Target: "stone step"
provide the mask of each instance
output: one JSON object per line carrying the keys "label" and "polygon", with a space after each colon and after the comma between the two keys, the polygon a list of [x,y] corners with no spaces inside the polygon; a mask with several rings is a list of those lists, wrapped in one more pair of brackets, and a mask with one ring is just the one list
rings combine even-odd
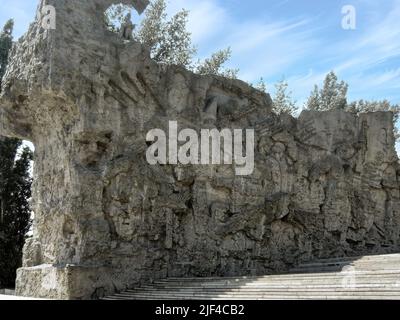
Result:
{"label": "stone step", "polygon": [[285,293],[273,294],[275,293],[253,294],[211,294],[199,294],[197,293],[192,295],[186,294],[150,294],[142,293],[126,295],[118,294],[114,295],[112,298],[136,300],[144,299],[159,300],[169,299],[174,300],[208,300],[215,299],[230,300],[234,299],[245,300],[257,300],[280,299],[328,299],[326,298],[335,299],[348,299],[352,298],[359,299],[400,299],[400,293],[376,293],[372,292],[368,293],[361,293],[357,292],[351,293],[342,293],[334,292],[330,293],[322,292],[315,292],[311,293],[303,292],[299,292],[295,294]]}
{"label": "stone step", "polygon": [[[294,274],[303,274],[308,273],[308,274],[312,273],[323,272],[327,273],[340,271],[343,272],[348,272],[360,270],[359,266],[353,269],[345,269],[343,270],[333,266],[331,267],[324,267],[296,268],[290,271]],[[390,271],[397,271],[398,267],[398,266],[391,268],[384,268],[377,266],[373,266],[375,267],[364,267],[364,270],[374,272],[374,271],[378,272],[383,270]]]}
{"label": "stone step", "polygon": [[[300,289],[305,290],[334,290],[338,288],[343,290],[344,286],[342,285],[331,285],[322,284],[318,285],[295,285],[291,286],[285,285],[286,286],[274,285],[256,286],[240,287],[228,286],[224,287],[220,286],[196,287],[143,287],[131,290],[127,290],[126,292],[149,291],[175,290],[180,291],[223,291],[251,291],[274,290],[280,290],[295,291]],[[353,286],[357,289],[365,289],[388,290],[399,291],[400,285],[392,284],[374,284],[361,284],[357,283]]]}
{"label": "stone step", "polygon": [[264,292],[258,292],[254,293],[248,292],[236,292],[223,293],[217,292],[213,293],[213,292],[206,293],[198,292],[162,292],[158,293],[144,292],[117,294],[113,296],[122,297],[138,297],[142,296],[153,297],[179,297],[179,298],[207,296],[214,297],[216,296],[221,297],[223,296],[230,297],[244,296],[249,298],[254,297],[277,296],[311,296],[322,294],[320,295],[333,296],[331,295],[352,296],[356,295],[359,296],[400,296],[400,292],[390,292],[381,291],[383,292],[365,291],[336,291],[338,292],[330,291],[331,292],[323,291],[316,291],[312,292],[308,291],[284,292],[271,292],[268,291]]}
{"label": "stone step", "polygon": [[[356,297],[358,296],[350,297],[324,297],[319,296],[317,297],[313,297],[301,298],[303,297],[296,298],[282,297],[264,298],[256,299],[234,298],[208,298],[190,299],[196,301],[200,300],[215,301],[247,301],[245,300],[254,301],[280,301],[284,300],[291,301],[306,301],[310,300],[315,301],[336,301],[340,300],[353,301],[361,300],[374,301],[383,300],[392,301],[396,301],[400,300],[398,297],[390,297],[392,298],[382,297],[378,296],[365,298],[366,297]],[[175,301],[179,299],[174,298],[161,298],[157,299],[151,298],[134,298],[130,299],[124,298],[105,298],[101,300],[118,301],[125,301],[129,300],[136,301],[156,301],[154,300],[161,301]]]}
{"label": "stone step", "polygon": [[317,294],[332,295],[377,295],[399,296],[400,295],[399,291],[389,290],[379,290],[375,291],[372,287],[371,289],[357,290],[354,289],[350,290],[316,290],[312,291],[308,290],[284,291],[274,291],[268,290],[260,292],[245,292],[239,291],[235,292],[231,291],[227,292],[217,292],[211,291],[207,292],[187,291],[183,292],[179,291],[158,291],[152,292],[148,291],[126,292],[120,294],[116,294],[116,296],[139,296],[143,295],[152,296],[177,296],[181,297],[190,296],[192,297],[202,295],[206,296],[207,295],[212,296],[216,295],[231,296],[252,296],[275,295],[296,295],[294,296],[303,295],[313,295]]}
{"label": "stone step", "polygon": [[204,280],[200,278],[184,279],[173,279],[175,280],[170,279],[159,281],[155,281],[154,284],[172,284],[183,285],[189,283],[220,283],[224,284],[231,283],[257,283],[273,281],[297,281],[301,280],[308,281],[314,280],[341,279],[350,275],[354,275],[354,277],[361,279],[395,279],[400,277],[400,271],[388,273],[375,273],[371,272],[367,273],[355,272],[329,273],[317,274],[300,274],[289,276],[272,276],[260,278],[247,279],[243,278],[229,278],[231,279],[217,278]]}
{"label": "stone step", "polygon": [[275,300],[279,301],[286,300],[344,300],[391,300],[395,301],[400,300],[400,296],[387,297],[379,296],[380,295],[364,297],[366,296],[332,296],[314,295],[316,296],[300,297],[302,296],[296,297],[281,296],[252,298],[244,297],[198,297],[190,299],[184,299],[177,297],[157,297],[159,298],[149,297],[109,297],[105,298],[102,300],[119,301],[131,300],[140,301],[155,301],[153,300],[162,301],[191,300],[198,301],[196,300],[219,301],[244,301],[249,300],[253,301],[262,300],[267,300],[271,301]]}
{"label": "stone step", "polygon": [[356,281],[352,282],[348,282],[342,281],[344,282],[328,283],[330,284],[318,283],[313,284],[307,283],[297,283],[292,285],[284,284],[268,284],[256,286],[253,285],[249,286],[215,286],[211,285],[207,286],[186,286],[182,287],[176,286],[161,286],[137,288],[132,290],[148,290],[152,289],[157,290],[201,290],[205,291],[210,290],[248,290],[265,289],[263,290],[272,289],[291,289],[296,290],[304,288],[306,289],[317,288],[327,288],[348,287],[350,286],[360,288],[392,288],[400,291],[400,285],[394,282],[378,283],[360,283]]}
{"label": "stone step", "polygon": [[307,268],[312,267],[318,267],[341,266],[349,265],[353,266],[366,267],[377,265],[384,267],[392,267],[390,266],[397,267],[400,263],[400,254],[391,254],[393,255],[372,256],[353,258],[348,258],[340,259],[342,258],[328,259],[323,259],[319,260],[309,263],[303,263],[298,265],[297,269]]}
{"label": "stone step", "polygon": [[177,290],[135,291],[129,291],[121,294],[117,294],[113,297],[138,298],[143,297],[157,299],[169,298],[174,299],[186,299],[193,298],[200,299],[204,298],[208,299],[217,298],[235,298],[258,299],[262,299],[270,297],[295,297],[293,298],[316,296],[337,297],[339,296],[343,298],[356,296],[361,297],[373,297],[377,296],[384,297],[396,297],[400,298],[400,293],[398,288],[394,289],[380,288],[369,287],[371,288],[363,288],[341,289],[337,288],[336,290],[330,289],[319,289],[317,288],[309,290],[302,289],[292,290],[273,290],[269,289],[254,291],[248,291],[244,292],[240,290],[236,291],[217,291],[211,290],[207,292],[203,292],[187,290],[188,291],[183,290],[175,291]]}
{"label": "stone step", "polygon": [[350,279],[356,282],[361,285],[366,284],[364,285],[372,284],[370,285],[389,284],[400,285],[400,276],[396,277],[388,278],[376,278],[372,279],[355,277],[343,277],[332,279],[316,279],[312,280],[308,279],[301,280],[301,279],[296,280],[284,281],[275,280],[254,282],[229,282],[195,283],[159,283],[150,286],[159,288],[164,287],[202,287],[206,288],[211,287],[243,287],[266,286],[277,285],[282,286],[305,285],[315,285],[319,284],[334,285]]}
{"label": "stone step", "polygon": [[366,293],[387,294],[392,294],[399,295],[399,288],[363,288],[347,290],[343,288],[337,288],[322,288],[308,289],[304,288],[294,289],[276,289],[268,288],[252,290],[206,290],[208,291],[200,290],[152,290],[134,291],[124,292],[124,294],[131,295],[140,295],[144,294],[155,295],[167,295],[174,294],[195,296],[196,295],[205,295],[203,294],[211,295],[215,294],[234,295],[240,294],[245,295],[275,294],[299,294],[322,293],[329,294],[338,293],[342,294],[355,293],[362,294]]}
{"label": "stone step", "polygon": [[399,260],[400,262],[400,254],[389,254],[385,255],[379,255],[361,256],[351,257],[325,258],[314,260],[312,263],[308,262],[300,264],[300,265],[304,265],[316,263],[321,263],[342,262],[347,262],[347,263],[355,261],[378,261],[385,260],[383,261],[394,260]]}
{"label": "stone step", "polygon": [[382,264],[384,263],[389,264],[398,263],[400,260],[400,258],[396,258],[398,259],[372,260],[361,259],[355,260],[341,260],[328,262],[324,261],[317,261],[306,263],[298,264],[298,266],[318,265],[331,264],[352,264],[350,263],[358,264],[356,263],[363,264],[369,264],[378,263]]}
{"label": "stone step", "polygon": [[210,277],[198,278],[194,277],[180,278],[170,278],[161,280],[105,298],[105,300],[266,300],[283,299],[294,300],[311,299],[315,300],[364,299],[371,299],[400,300],[400,254],[394,255],[375,256],[343,259],[339,258],[320,260],[310,263],[304,263],[284,274],[260,276],[228,277]]}
{"label": "stone step", "polygon": [[294,274],[289,276],[274,276],[255,278],[248,278],[250,279],[242,278],[229,278],[231,279],[218,278],[203,280],[201,278],[183,279],[180,280],[176,279],[173,280],[169,279],[157,281],[153,283],[190,283],[188,282],[200,283],[217,282],[215,281],[224,282],[251,282],[275,280],[289,280],[287,281],[298,279],[316,279],[337,278],[352,274],[359,277],[395,277],[400,275],[400,272],[396,270],[395,272],[386,273],[375,271],[377,272],[369,272],[349,271],[337,272],[315,273]]}
{"label": "stone step", "polygon": [[351,272],[353,274],[360,276],[385,276],[398,275],[400,274],[400,270],[387,270],[375,271],[347,270],[337,272],[319,272],[311,274],[309,273],[284,274],[278,275],[274,275],[255,277],[234,277],[226,278],[222,277],[206,278],[182,278],[178,279],[174,278],[170,278],[154,281],[157,282],[197,282],[219,281],[252,281],[274,279],[283,279],[304,278],[308,279],[310,278],[317,277],[321,278],[329,276],[333,277],[345,275]]}
{"label": "stone step", "polygon": [[303,270],[312,268],[313,269],[336,268],[352,267],[357,269],[368,270],[371,268],[381,270],[393,270],[391,269],[397,270],[399,267],[400,261],[395,263],[390,263],[390,264],[382,262],[371,263],[365,264],[367,263],[340,263],[318,264],[302,266],[290,269],[290,272],[293,272],[295,270]]}

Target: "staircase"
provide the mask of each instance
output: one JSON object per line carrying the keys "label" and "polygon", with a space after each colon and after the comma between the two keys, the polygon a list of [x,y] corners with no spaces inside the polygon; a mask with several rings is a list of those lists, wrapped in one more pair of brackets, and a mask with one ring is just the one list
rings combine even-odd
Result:
{"label": "staircase", "polygon": [[336,259],[326,259],[300,265],[286,274],[255,277],[203,278],[171,278],[155,282],[150,285],[146,285],[104,298],[104,300],[288,300],[293,299],[297,300],[304,299],[332,300],[345,299],[371,299],[400,300],[400,254],[372,256]]}

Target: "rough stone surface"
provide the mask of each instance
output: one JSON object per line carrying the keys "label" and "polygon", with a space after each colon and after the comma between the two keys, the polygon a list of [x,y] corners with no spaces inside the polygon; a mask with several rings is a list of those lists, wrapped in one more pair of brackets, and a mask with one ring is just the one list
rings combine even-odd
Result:
{"label": "rough stone surface", "polygon": [[[26,35],[14,46],[5,79],[0,104],[0,134],[22,138],[35,142],[35,159],[33,208],[35,212],[34,237],[26,242],[23,268],[18,271],[17,293],[26,296],[67,299],[87,299],[100,297],[145,282],[168,276],[209,276],[256,275],[285,270],[301,262],[318,258],[398,251],[400,221],[399,166],[394,147],[392,113],[371,113],[358,116],[339,111],[321,113],[303,112],[298,119],[287,116],[276,117],[271,111],[271,98],[242,82],[216,77],[195,75],[179,67],[159,65],[150,59],[148,50],[137,43],[122,40],[117,34],[107,31],[101,17],[113,0],[80,1],[46,0],[57,9],[57,30],[43,30],[38,16]],[[256,128],[256,161],[254,174],[236,177],[233,166],[150,166],[145,159],[147,131],[156,128],[167,130],[169,120],[177,120],[181,128]]]}

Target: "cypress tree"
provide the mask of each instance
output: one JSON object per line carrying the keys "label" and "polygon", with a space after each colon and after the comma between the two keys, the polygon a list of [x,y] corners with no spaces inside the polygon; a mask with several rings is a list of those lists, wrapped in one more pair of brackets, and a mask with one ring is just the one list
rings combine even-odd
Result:
{"label": "cypress tree", "polygon": [[14,25],[14,21],[11,19],[6,22],[6,23],[3,28],[3,30],[0,34],[0,88],[1,86],[1,80],[5,74],[6,68],[8,62],[9,52],[12,46],[13,39],[12,34]]}
{"label": "cypress tree", "polygon": [[[0,137],[0,287],[13,287],[15,282],[16,273],[16,269],[21,266],[22,255],[22,251],[26,235],[30,228],[31,222],[31,213],[28,200],[31,198],[31,185],[32,181],[29,170],[32,157],[32,151],[28,148],[21,149],[22,141],[17,139]],[[5,72],[12,43],[13,20],[9,20],[4,27],[0,35],[0,83]]]}

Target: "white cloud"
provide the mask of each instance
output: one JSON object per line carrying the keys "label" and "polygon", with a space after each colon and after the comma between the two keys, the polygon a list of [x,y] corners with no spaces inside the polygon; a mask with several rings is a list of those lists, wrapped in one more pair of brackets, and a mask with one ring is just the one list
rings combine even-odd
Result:
{"label": "white cloud", "polygon": [[225,8],[218,5],[217,1],[211,0],[196,1],[192,0],[175,0],[169,2],[167,9],[170,16],[183,9],[190,10],[188,28],[191,33],[194,44],[201,45],[225,30],[226,26],[230,21],[229,17]]}
{"label": "white cloud", "polygon": [[358,72],[381,65],[389,60],[400,56],[400,0],[394,0],[391,11],[380,21],[371,21],[366,29],[356,38],[352,38],[336,45],[332,54],[342,61],[335,69],[339,71],[352,71],[357,70]]}
{"label": "white cloud", "polygon": [[223,8],[216,6],[213,2],[209,1],[201,1],[190,13],[190,18],[188,27],[192,34],[193,42],[197,44],[201,44],[209,39],[214,36],[218,35],[218,33],[222,32],[224,24],[229,20],[226,12]]}
{"label": "white cloud", "polygon": [[231,36],[227,38],[228,42],[232,43],[232,47],[239,53],[243,53],[260,48],[260,46],[267,45],[277,46],[277,42],[272,42],[272,40],[279,40],[276,38],[287,36],[296,29],[307,24],[308,20],[301,20],[292,23],[290,22],[264,23],[259,21],[248,23],[243,23],[238,26],[233,31]]}
{"label": "white cloud", "polygon": [[[400,69],[387,62],[400,57],[400,0],[388,0],[383,5],[373,0],[354,0],[358,15],[358,29],[354,31],[345,31],[340,29],[340,11],[338,11],[338,21],[321,19],[322,15],[311,17],[299,17],[297,13],[290,18],[290,9],[288,0],[274,1],[268,9],[282,12],[287,9],[287,13],[279,18],[272,14],[262,18],[256,13],[252,16],[244,16],[239,19],[232,14],[231,7],[218,0],[169,0],[168,11],[171,16],[183,8],[190,10],[189,29],[192,33],[193,43],[199,47],[200,58],[204,58],[217,50],[231,46],[233,54],[229,67],[240,68],[240,79],[255,83],[261,76],[271,82],[285,75],[296,98],[302,101],[309,94],[314,84],[321,83],[327,72],[334,70],[350,84],[350,92],[361,96],[374,88],[378,95],[388,88],[396,89],[400,87]],[[33,18],[37,1],[29,0],[0,0],[2,11],[0,15],[3,20],[5,14],[16,18],[16,34],[20,34],[27,29],[28,24]],[[339,30],[331,30],[334,22]],[[332,34],[337,36],[333,39],[329,38]]]}
{"label": "white cloud", "polygon": [[[255,81],[261,77],[267,75],[284,74],[287,69],[302,57],[307,56],[313,48],[317,45],[316,41],[312,36],[312,28],[306,29],[311,26],[311,20],[307,19],[273,20],[266,21],[250,17],[239,21],[235,20],[229,13],[228,9],[222,6],[215,0],[196,1],[192,0],[176,0],[171,2],[168,8],[170,16],[183,8],[190,10],[189,29],[193,36],[193,43],[198,46],[201,58],[207,57],[216,50],[231,47],[233,54],[229,67],[241,69],[240,78],[247,81]],[[287,1],[283,1],[277,5],[284,5]]]}
{"label": "white cloud", "polygon": [[[314,84],[321,84],[325,76],[329,71],[333,70],[344,80],[349,83],[350,96],[355,99],[368,98],[381,99],[394,97],[385,95],[391,90],[400,88],[400,69],[393,63],[393,59],[400,59],[400,0],[392,0],[391,9],[386,15],[373,16],[373,20],[368,20],[368,15],[363,16],[366,27],[350,34],[343,33],[343,41],[325,41],[320,37],[324,35],[317,33],[313,35],[314,39],[321,39],[314,49],[320,55],[313,53],[315,65],[311,66],[312,70],[307,73],[303,71],[299,74],[293,73],[287,80],[297,99],[303,100],[312,89]],[[399,95],[391,102],[398,103]],[[283,56],[287,54],[282,51]]]}

